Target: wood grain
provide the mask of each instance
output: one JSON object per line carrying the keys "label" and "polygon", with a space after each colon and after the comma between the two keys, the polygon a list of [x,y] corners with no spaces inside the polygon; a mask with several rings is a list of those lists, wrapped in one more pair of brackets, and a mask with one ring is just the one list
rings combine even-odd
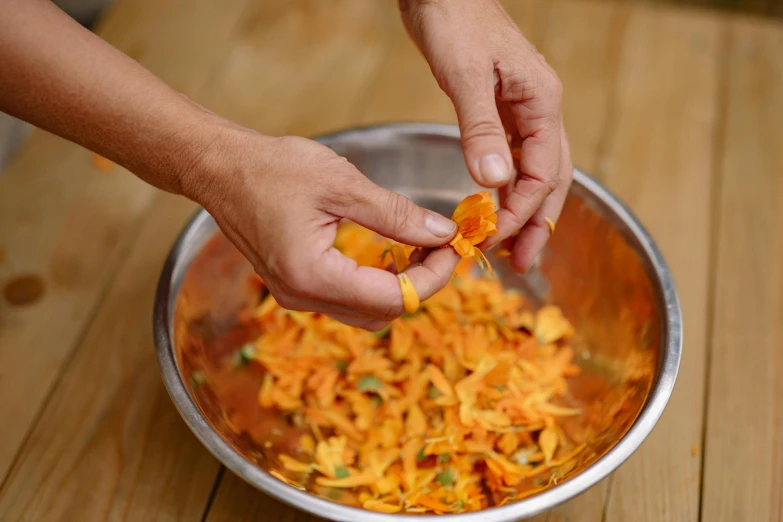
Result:
{"label": "wood grain", "polygon": [[253,13],[247,18],[210,90],[210,108],[233,121],[270,135],[293,134],[311,136],[346,127],[351,112],[346,107],[360,104],[387,51],[391,28],[400,24],[393,2],[368,2],[364,0],[300,0],[293,3],[261,2],[256,4]]}
{"label": "wood grain", "polygon": [[700,442],[703,416],[708,309],[709,244],[714,136],[716,132],[721,28],[720,19],[698,12],[661,10],[638,4],[632,11],[622,49],[614,124],[599,170],[607,183],[633,210],[650,231],[661,249],[673,273],[682,304],[685,338],[682,362],[676,387],[665,412],[654,431],[632,458],[615,473],[606,511],[605,521],[652,522],[694,521],[698,519],[700,472],[700,457],[692,455],[691,446]]}
{"label": "wood grain", "polygon": [[728,75],[726,119],[722,141],[720,205],[711,364],[705,455],[702,520],[714,522],[743,520],[780,522],[783,518],[783,206],[783,135],[780,128],[783,115],[783,25],[744,19],[732,25],[727,69]]}
{"label": "wood grain", "polygon": [[[110,174],[101,173],[91,164],[91,154],[82,148],[41,131],[36,131],[0,179],[0,247],[5,253],[6,262],[0,268],[0,283],[23,273],[36,273],[44,281],[45,293],[42,299],[24,309],[0,302],[0,410],[0,417],[15,420],[0,431],[0,477],[4,477],[18,449],[69,356],[96,310],[109,277],[116,269],[137,229],[139,220],[149,208],[156,191],[119,168]],[[210,0],[160,2],[152,0],[119,3],[100,26],[99,34],[125,52],[132,55],[166,81],[192,96],[203,85],[225,48],[224,41],[242,14],[247,0],[230,0],[220,9]],[[206,46],[202,34],[207,26],[214,39],[211,46]],[[186,23],[178,15],[186,4],[190,13]]]}
{"label": "wood grain", "polygon": [[194,520],[199,518],[208,498],[219,466],[188,430],[179,417],[162,385],[152,342],[151,304],[163,260],[180,229],[196,207],[190,201],[161,193],[154,205],[95,318],[17,460],[0,495],[0,520],[19,521],[77,520],[86,522],[100,520]]}
{"label": "wood grain", "polygon": [[616,92],[618,87],[617,76],[621,53],[627,33],[630,6],[625,3],[586,2],[582,0],[569,0],[552,3],[545,27],[545,36],[539,49],[558,74],[564,87],[563,116],[570,143],[573,162],[577,166],[594,175],[599,175],[599,158],[605,151],[609,128],[615,110]]}

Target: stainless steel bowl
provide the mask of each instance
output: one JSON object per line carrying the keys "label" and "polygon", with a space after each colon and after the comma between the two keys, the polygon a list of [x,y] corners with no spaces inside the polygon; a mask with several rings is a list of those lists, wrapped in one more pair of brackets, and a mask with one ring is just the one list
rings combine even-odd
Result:
{"label": "stainless steel bowl", "polygon": [[[492,260],[505,285],[519,288],[537,302],[552,302],[560,306],[579,332],[579,359],[585,373],[599,375],[613,386],[627,385],[631,380],[640,392],[628,415],[612,420],[603,439],[591,447],[595,457],[577,475],[545,491],[512,504],[471,513],[436,516],[441,522],[504,522],[529,517],[564,502],[599,482],[628,458],[647,437],[663,411],[673,389],[681,357],[682,330],[681,311],[671,274],[653,240],[629,210],[597,182],[578,170],[557,229],[536,266],[526,277],[517,276],[497,259]],[[302,510],[336,521],[394,522],[405,516],[376,513],[348,507],[303,492],[276,480],[263,469],[263,458],[252,444],[233,435],[209,391],[196,393],[188,386],[192,364],[182,346],[188,336],[210,337],[216,330],[230,325],[243,302],[243,289],[251,269],[216,227],[214,220],[203,210],[184,229],[166,261],[160,278],[154,312],[154,324],[157,352],[165,385],[185,421],[202,443],[227,467],[255,487]],[[457,127],[426,124],[395,124],[353,130],[325,136],[318,140],[349,160],[376,183],[404,194],[424,206],[448,215],[462,198],[478,190],[465,170]]]}

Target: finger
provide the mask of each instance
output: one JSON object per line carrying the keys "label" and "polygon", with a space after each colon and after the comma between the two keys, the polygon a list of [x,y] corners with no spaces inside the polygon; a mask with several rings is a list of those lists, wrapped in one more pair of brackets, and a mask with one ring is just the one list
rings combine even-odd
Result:
{"label": "finger", "polygon": [[[324,254],[321,259],[313,293],[322,296],[329,296],[329,302],[338,304],[353,312],[349,315],[364,314],[376,320],[389,321],[399,317],[404,311],[402,296],[398,279],[395,275],[381,269],[357,265],[354,261],[344,256],[336,250],[332,249]],[[424,259],[422,263],[408,268],[405,272],[409,277],[422,301],[430,297],[447,284],[459,260],[459,256],[451,249],[437,249]]]}
{"label": "finger", "polygon": [[335,314],[326,314],[331,318],[349,326],[363,329],[368,331],[375,332],[382,330],[390,324],[389,322],[365,319],[359,319],[350,316]]}
{"label": "finger", "polygon": [[514,269],[523,272],[530,268],[552,234],[552,229],[546,219],[551,220],[553,224],[557,222],[567,197],[573,175],[573,169],[571,161],[569,144],[564,129],[561,125],[561,167],[558,187],[544,202],[538,210],[524,226],[514,240],[511,250],[510,262]]}
{"label": "finger", "polygon": [[[518,151],[518,178],[516,182],[500,190],[502,208],[498,212],[498,234],[489,238],[481,246],[485,251],[519,232],[558,186],[562,159],[561,120],[560,100],[562,95],[560,84],[553,72],[550,77],[545,75],[548,80],[538,79],[541,89],[531,89],[528,81],[508,82],[502,87],[501,98],[520,101],[509,101],[510,111],[514,119],[519,135],[512,134],[512,148]],[[548,95],[539,93],[553,91]]]}
{"label": "finger", "polygon": [[539,54],[535,53],[533,58],[539,62],[539,67],[528,67],[525,75],[507,73],[508,81],[502,82],[500,98],[509,101],[519,135],[522,140],[520,148],[518,166],[521,174],[550,185],[554,191],[553,181],[557,180],[560,168],[561,154],[562,85],[558,77]]}
{"label": "finger", "polygon": [[357,322],[368,322],[376,320],[372,316],[358,312],[342,304],[329,302],[319,299],[298,296],[279,289],[269,287],[270,291],[282,308],[286,310],[302,312],[320,313],[332,317],[348,318]]}
{"label": "finger", "polygon": [[410,254],[409,261],[412,264],[421,264],[432,251],[432,249],[423,249],[419,248]]}
{"label": "finger", "polygon": [[362,177],[361,179],[339,189],[345,192],[340,193],[339,202],[326,211],[347,218],[386,237],[404,244],[423,247],[437,247],[445,244],[456,234],[456,223],[450,219],[430,210],[420,207],[404,196],[383,188]]}
{"label": "finger", "polygon": [[543,203],[552,191],[549,186],[539,181],[520,174],[520,179],[504,190],[505,195],[503,207],[497,211],[497,224],[498,234],[489,237],[478,246],[482,251],[487,251],[507,238],[517,234]]}
{"label": "finger", "polygon": [[559,188],[545,200],[539,209],[527,222],[513,239],[511,250],[510,262],[515,271],[524,272],[531,267],[537,256],[551,236],[552,230],[546,219],[550,219],[555,223],[567,194],[567,188],[563,190]]}
{"label": "finger", "polygon": [[479,185],[490,188],[499,187],[509,182],[513,173],[512,161],[505,130],[501,121],[495,101],[495,79],[491,61],[487,61],[486,68],[478,67],[454,72],[452,78],[445,80],[445,89],[454,104],[460,129],[464,156],[470,174]]}

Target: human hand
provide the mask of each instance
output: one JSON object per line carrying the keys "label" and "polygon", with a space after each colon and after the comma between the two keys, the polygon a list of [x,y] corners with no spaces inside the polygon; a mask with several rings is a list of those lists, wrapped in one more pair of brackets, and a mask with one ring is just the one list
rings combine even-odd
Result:
{"label": "human hand", "polygon": [[[401,13],[407,29],[427,60],[438,83],[454,103],[460,127],[464,154],[468,170],[477,183],[485,187],[498,187],[501,205],[498,215],[498,233],[480,245],[485,250],[505,240],[510,252],[512,266],[521,271],[527,270],[552,233],[546,219],[556,222],[562,209],[573,175],[568,143],[562,123],[562,86],[555,72],[528,41],[496,0],[400,0]],[[515,165],[511,150],[520,158]]]}
{"label": "human hand", "polygon": [[[401,243],[422,247],[437,247],[448,243],[456,231],[455,222],[417,206],[408,199],[374,184],[345,159],[314,141],[295,137],[269,138],[232,126],[227,132],[232,138],[212,149],[220,156],[203,159],[196,170],[207,174],[181,181],[185,194],[200,203],[213,215],[223,231],[250,261],[280,305],[288,309],[321,312],[347,324],[377,331],[404,312],[402,297],[397,277],[388,271],[360,266],[333,248],[339,220],[346,218]],[[452,248],[435,250],[406,271],[423,301],[447,284],[459,258]]]}

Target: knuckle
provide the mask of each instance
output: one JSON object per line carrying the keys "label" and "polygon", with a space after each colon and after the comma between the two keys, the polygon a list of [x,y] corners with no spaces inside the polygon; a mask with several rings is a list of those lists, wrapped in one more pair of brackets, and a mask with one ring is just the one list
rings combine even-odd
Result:
{"label": "knuckle", "polygon": [[404,196],[390,191],[387,196],[387,200],[384,207],[386,210],[385,218],[387,222],[386,228],[393,234],[401,234],[409,227],[411,219],[415,213],[415,207],[411,200]]}
{"label": "knuckle", "polygon": [[543,181],[543,183],[547,190],[548,194],[550,194],[556,190],[560,181],[556,178],[549,178]]}
{"label": "knuckle", "polygon": [[533,98],[536,96],[538,88],[533,78],[525,68],[516,68],[512,70],[500,72],[500,80],[499,98],[504,101],[518,101]]}
{"label": "knuckle", "polygon": [[561,179],[561,174],[559,170],[559,166],[554,165],[549,172],[545,172],[541,177],[530,177],[530,181],[539,186],[535,192],[542,191],[546,197],[557,189]]}
{"label": "knuckle", "polygon": [[513,226],[518,228],[524,226],[529,218],[533,215],[543,202],[554,190],[558,183],[556,180],[547,181],[531,177],[527,177],[524,183],[520,182],[509,195],[506,202],[506,207],[509,212],[509,218],[512,222]]}
{"label": "knuckle", "polygon": [[498,138],[505,139],[506,135],[505,131],[499,123],[489,119],[478,119],[469,121],[463,123],[461,131],[463,146],[467,147],[478,141],[482,141],[488,138]]}
{"label": "knuckle", "polygon": [[481,89],[482,83],[489,73],[491,74],[490,60],[478,60],[473,59],[464,61],[447,61],[436,68],[436,75],[439,84],[443,91],[453,98],[465,93]]}

